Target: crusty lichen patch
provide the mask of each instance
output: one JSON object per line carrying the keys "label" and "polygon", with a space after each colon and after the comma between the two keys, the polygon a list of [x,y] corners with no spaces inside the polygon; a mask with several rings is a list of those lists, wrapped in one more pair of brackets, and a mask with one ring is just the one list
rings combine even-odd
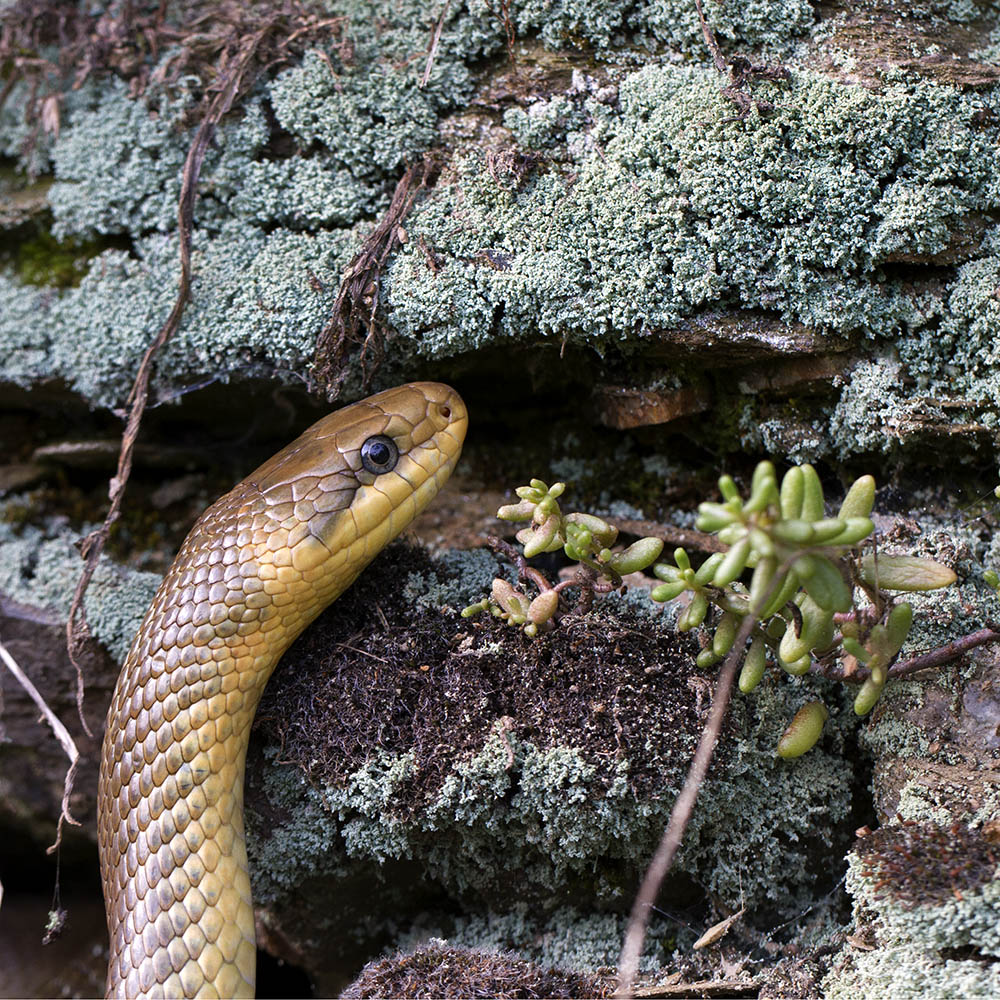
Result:
{"label": "crusty lichen patch", "polygon": [[[409,864],[420,870],[424,894],[433,885],[453,901],[489,900],[496,907],[522,900],[627,906],[635,878],[658,839],[689,762],[710,702],[711,682],[692,673],[693,645],[651,618],[620,610],[579,618],[533,641],[499,623],[469,621],[451,612],[411,603],[413,580],[448,579],[446,566],[395,546],[285,656],[262,702],[256,730],[308,779],[287,768],[287,779],[337,823],[337,846],[333,854],[297,851],[285,876],[281,816],[251,820],[255,853],[266,852],[269,861],[255,872],[255,886],[278,907],[287,906],[294,882],[341,879],[346,857],[358,872]],[[737,702],[684,844],[675,891],[687,898],[692,877],[728,900],[745,899],[784,911],[829,882],[829,858],[844,841],[855,776],[843,760],[843,739],[857,726],[845,705],[840,708],[821,747],[794,765],[774,757],[774,747],[791,709],[807,697],[799,682],[773,685],[752,700]],[[252,780],[248,806],[256,810]]]}

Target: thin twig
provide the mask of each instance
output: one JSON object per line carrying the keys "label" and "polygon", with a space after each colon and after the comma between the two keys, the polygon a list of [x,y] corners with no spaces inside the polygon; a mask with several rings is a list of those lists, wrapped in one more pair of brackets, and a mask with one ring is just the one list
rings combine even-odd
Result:
{"label": "thin twig", "polygon": [[[889,667],[886,675],[890,678],[900,678],[927,669],[939,667],[957,658],[969,650],[988,643],[1000,640],[1000,629],[987,627],[959,638],[927,652],[896,663]],[[815,673],[826,678],[839,681],[861,683],[870,676],[870,671],[864,667],[860,667],[849,674],[840,663],[821,666],[817,665]]]}
{"label": "thin twig", "polygon": [[632,997],[634,983],[644,942],[650,911],[681,843],[713,754],[729,704],[734,678],[748,638],[757,621],[752,615],[747,614],[732,648],[719,672],[710,711],[682,789],[674,803],[666,830],[645,874],[633,904],[619,962],[619,983],[615,997]]}
{"label": "thin twig", "polygon": [[77,710],[87,736],[93,736],[83,714],[84,680],[79,654],[89,633],[83,600],[113,525],[119,518],[126,487],[131,471],[135,445],[147,401],[153,361],[157,353],[177,329],[190,294],[191,280],[191,239],[198,182],[204,158],[217,125],[232,106],[245,83],[245,76],[262,42],[274,28],[273,22],[269,22],[241,43],[235,54],[220,65],[216,92],[198,128],[185,160],[178,209],[178,230],[181,271],[177,293],[171,312],[146,350],[127,401],[129,411],[116,473],[109,485],[110,507],[103,523],[83,540],[80,551],[85,563],[72,598],[66,629],[68,653],[77,675]]}
{"label": "thin twig", "polygon": [[437,175],[440,161],[436,153],[430,152],[408,167],[397,184],[386,213],[366,238],[345,272],[329,319],[317,337],[312,378],[315,384],[324,390],[328,401],[336,399],[347,373],[346,358],[351,345],[360,345],[363,380],[367,383],[372,373],[365,364],[368,350],[374,351],[374,367],[380,363],[383,352],[384,330],[377,320],[381,279],[389,257],[401,242],[401,223],[413,206],[419,193],[433,182]]}
{"label": "thin twig", "polygon": [[432,34],[426,65],[419,85],[419,89],[423,89],[428,83],[432,70],[438,47],[446,15],[450,5],[451,0],[445,0],[438,19]]}
{"label": "thin twig", "polygon": [[634,900],[619,960],[617,997],[631,997],[645,938],[650,913],[682,840],[713,755],[730,700],[733,682],[750,634],[760,621],[759,612],[765,608],[788,571],[793,561],[791,557],[779,566],[768,588],[757,600],[743,620],[734,642],[719,671],[710,711],[682,788],[673,805],[667,826]]}
{"label": "thin twig", "polygon": [[[58,848],[61,842],[63,820],[74,826],[81,826],[72,816],[68,807],[79,757],[79,752],[72,737],[64,725],[52,711],[30,679],[25,675],[16,661],[0,640],[0,657],[18,682],[35,704],[49,725],[70,761],[64,781],[64,789],[57,829],[56,841],[46,850],[50,854]],[[0,900],[2,900],[2,889],[0,889]]]}

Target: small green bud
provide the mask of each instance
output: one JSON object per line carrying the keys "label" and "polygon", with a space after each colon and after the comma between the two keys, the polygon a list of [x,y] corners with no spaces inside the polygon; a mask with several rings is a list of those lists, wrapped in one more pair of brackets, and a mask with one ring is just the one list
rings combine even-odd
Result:
{"label": "small green bud", "polygon": [[690,602],[678,618],[677,629],[682,632],[690,630],[701,625],[707,615],[708,603],[706,596],[702,593],[695,593]]}
{"label": "small green bud", "polygon": [[807,656],[810,646],[804,628],[798,636],[794,628],[788,627],[782,636],[777,651],[780,664],[786,669],[791,665],[796,663]]}
{"label": "small green bud", "polygon": [[750,551],[751,542],[749,536],[744,536],[741,540],[735,543],[726,553],[715,574],[713,581],[716,587],[725,587],[734,581],[744,570]]}
{"label": "small green bud", "polygon": [[698,586],[705,586],[711,582],[725,554],[720,552],[717,552],[712,554],[704,561],[695,574],[694,581]]}
{"label": "small green bud", "polygon": [[984,583],[992,589],[997,590],[1000,586],[1000,576],[993,570],[986,570],[983,574]]}
{"label": "small green bud", "polygon": [[801,676],[809,672],[811,665],[811,658],[807,653],[798,660],[788,663],[779,660],[781,667],[788,673],[793,676]]}
{"label": "small green bud", "polygon": [[842,645],[845,651],[856,658],[860,663],[865,664],[869,662],[871,655],[868,650],[864,648],[856,638],[842,634]]}
{"label": "small green bud", "polygon": [[622,576],[645,569],[657,559],[662,552],[664,543],[660,538],[646,537],[635,542],[620,553],[611,556],[609,564],[618,574]]}
{"label": "small green bud", "polygon": [[700,531],[714,533],[731,524],[737,519],[731,510],[717,503],[703,502],[698,507],[698,517],[696,521],[696,526]]}
{"label": "small green bud", "polygon": [[883,685],[877,683],[870,677],[863,682],[854,702],[854,712],[859,716],[864,716],[868,714],[877,702],[883,689]]}
{"label": "small green bud", "polygon": [[852,517],[843,519],[845,526],[844,530],[838,535],[830,539],[828,545],[855,545],[870,535],[874,530],[874,523],[869,517]]}
{"label": "small green bud", "polygon": [[663,583],[651,589],[650,595],[653,600],[659,602],[664,602],[672,600],[688,589],[685,581],[681,580],[668,583]]}
{"label": "small green bud", "polygon": [[801,707],[788,725],[777,746],[777,754],[784,759],[792,759],[802,755],[814,747],[822,734],[823,727],[830,714],[822,702],[814,701]]}
{"label": "small green bud", "polygon": [[696,666],[701,669],[706,669],[718,662],[719,657],[714,653],[713,648],[709,647],[700,651],[696,658]]}
{"label": "small green bud", "polygon": [[721,658],[729,652],[734,643],[739,623],[739,618],[731,612],[725,612],[722,616],[716,629],[712,642],[711,649],[717,659]]}
{"label": "small green bud", "polygon": [[618,534],[618,529],[602,519],[593,515],[577,512],[565,516],[566,525],[573,524],[589,531],[596,540],[599,547],[609,547],[614,544]]}
{"label": "small green bud", "polygon": [[913,610],[910,604],[902,602],[892,608],[886,620],[886,627],[890,656],[896,656],[908,636],[913,619]]}
{"label": "small green bud", "polygon": [[722,475],[718,481],[719,488],[724,500],[728,503],[736,500],[741,501],[739,490],[731,476],[727,475]]}
{"label": "small green bud", "polygon": [[908,592],[927,591],[946,587],[956,582],[957,577],[953,570],[933,560],[919,557],[903,555],[881,555],[876,559],[875,554],[866,554],[861,561],[861,578],[870,585],[884,589]]}
{"label": "small green bud", "polygon": [[509,521],[521,521],[530,519],[532,517],[536,504],[529,500],[522,500],[521,503],[501,506],[497,511],[496,518]]}
{"label": "small green bud", "polygon": [[779,495],[775,470],[773,465],[769,462],[760,462],[754,472],[751,487],[750,496],[742,511],[746,515],[760,513],[772,504],[778,504]]}
{"label": "small green bud", "polygon": [[834,539],[843,534],[847,526],[846,521],[838,518],[825,518],[813,523],[813,544],[822,545],[830,542]]}
{"label": "small green bud", "polygon": [[680,548],[675,549],[673,555],[676,566],[682,571],[687,570],[691,568],[690,560],[685,550],[679,547]]}
{"label": "small green bud", "polygon": [[801,467],[793,466],[787,470],[782,480],[780,491],[780,505],[782,520],[803,519],[804,479]]}
{"label": "small green bud", "polygon": [[814,528],[812,523],[799,518],[789,518],[775,523],[771,529],[775,537],[789,545],[802,546],[812,543],[814,536]]}
{"label": "small green bud", "polygon": [[462,618],[470,618],[488,608],[489,604],[488,600],[484,600],[468,606],[462,609],[461,614]]}
{"label": "small green bud", "polygon": [[876,488],[875,479],[870,474],[859,478],[852,484],[841,505],[838,516],[846,520],[853,518],[870,518],[874,504]]}
{"label": "small green bud", "polygon": [[824,518],[824,498],[822,486],[817,473],[811,465],[805,463],[801,468],[803,475],[803,502],[800,516],[807,521],[817,522]]}
{"label": "small green bud", "polygon": [[758,634],[752,641],[744,661],[739,678],[739,689],[745,694],[751,693],[763,678],[766,666],[766,646],[762,637]]}

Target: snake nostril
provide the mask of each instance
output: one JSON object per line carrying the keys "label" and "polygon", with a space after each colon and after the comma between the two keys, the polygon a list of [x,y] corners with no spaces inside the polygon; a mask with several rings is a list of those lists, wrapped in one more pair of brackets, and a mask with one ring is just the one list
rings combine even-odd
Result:
{"label": "snake nostril", "polygon": [[449,419],[451,416],[451,409],[447,404],[443,404],[439,406],[439,412],[444,419]]}

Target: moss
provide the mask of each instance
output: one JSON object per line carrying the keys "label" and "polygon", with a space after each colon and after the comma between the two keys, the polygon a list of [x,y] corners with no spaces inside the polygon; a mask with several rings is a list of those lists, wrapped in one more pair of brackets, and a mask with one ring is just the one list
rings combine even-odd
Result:
{"label": "moss", "polygon": [[[297,761],[311,778],[310,799],[336,818],[346,853],[357,871],[407,862],[454,900],[489,898],[494,906],[520,899],[558,907],[580,896],[615,907],[627,906],[636,876],[656,844],[700,731],[699,681],[689,676],[690,656],[671,649],[677,639],[648,619],[604,614],[530,642],[518,631],[429,609],[429,602],[414,596],[419,580],[438,592],[442,564],[397,546],[373,564],[355,586],[288,652],[264,696],[258,722],[261,734],[281,743],[283,759]],[[722,899],[784,909],[807,897],[829,877],[826,859],[844,839],[854,772],[843,763],[843,733],[857,726],[847,704],[839,705],[821,746],[794,764],[777,759],[773,749],[788,718],[812,690],[811,682],[770,685],[760,697],[739,701],[679,859],[681,869]],[[320,871],[327,862],[317,857],[308,863]],[[516,887],[508,880],[511,869],[520,872]]]}
{"label": "moss", "polygon": [[45,228],[36,228],[35,235],[26,240],[18,242],[14,251],[12,263],[18,279],[25,284],[58,288],[77,286],[89,268],[91,260],[106,247],[96,240],[84,241],[76,239],[59,241]]}
{"label": "moss", "polygon": [[390,956],[367,964],[358,979],[341,995],[345,998],[373,998],[388,997],[405,998],[442,997],[495,997],[499,1000],[541,997],[601,997],[611,995],[611,980],[538,967],[513,954],[493,953],[453,946],[441,940],[431,940],[415,950]]}

